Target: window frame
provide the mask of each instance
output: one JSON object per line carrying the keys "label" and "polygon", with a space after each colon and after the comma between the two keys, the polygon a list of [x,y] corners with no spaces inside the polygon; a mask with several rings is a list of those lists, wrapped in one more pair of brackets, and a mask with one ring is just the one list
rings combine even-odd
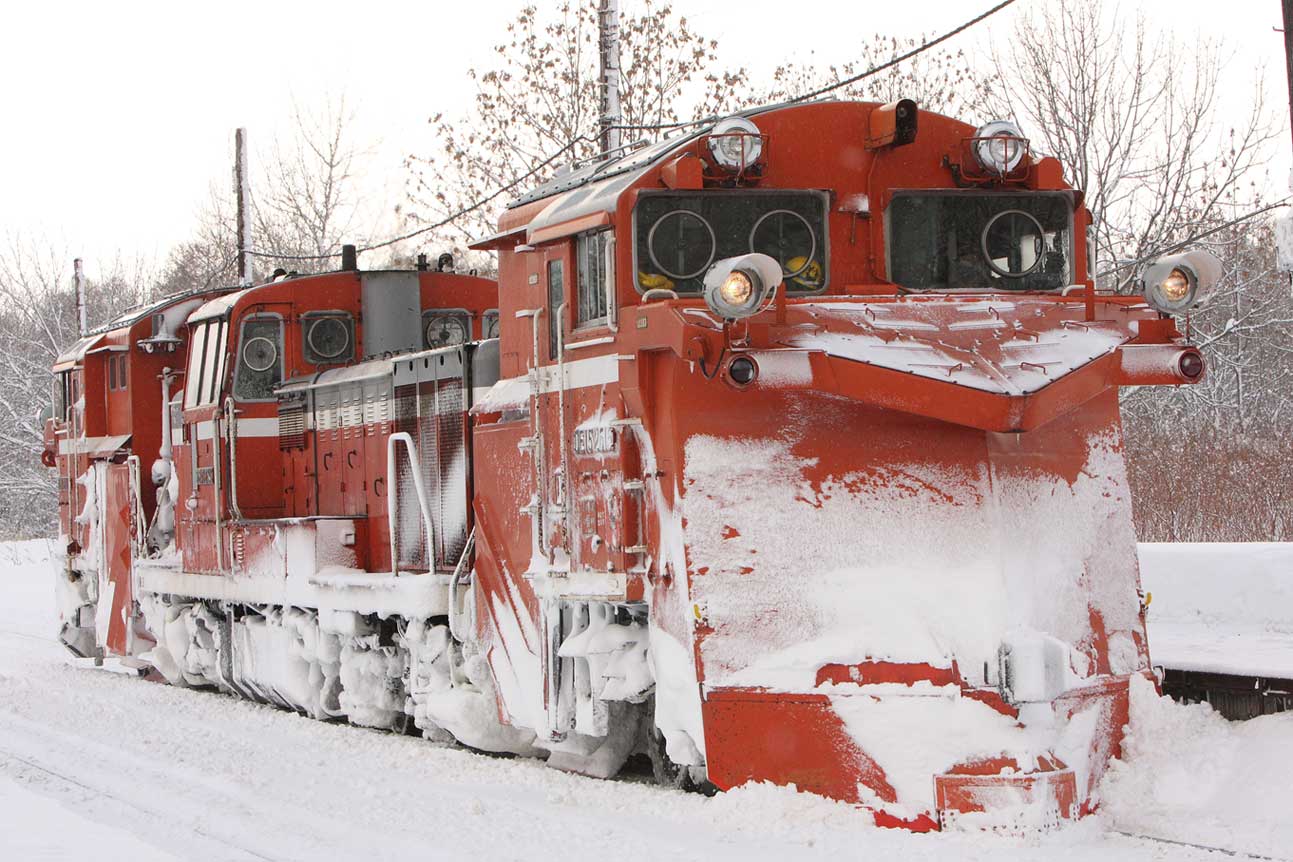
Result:
{"label": "window frame", "polygon": [[[882,219],[884,257],[882,263],[885,280],[908,292],[951,294],[961,293],[1052,294],[1060,293],[1073,284],[1077,273],[1075,254],[1077,245],[1075,211],[1076,199],[1074,191],[1069,189],[1030,189],[1026,188],[996,189],[924,188],[896,190],[890,193],[885,203]],[[1019,280],[1003,276],[982,287],[910,287],[898,284],[893,275],[893,246],[892,207],[896,199],[911,197],[982,197],[1011,198],[1030,195],[1063,197],[1067,200],[1068,237],[1066,262],[1068,269],[1066,283],[1054,288],[1044,289],[1009,288],[1000,283]],[[976,245],[982,239],[977,237]]]}
{"label": "window frame", "polygon": [[[302,313],[300,317],[300,334],[302,359],[305,363],[317,367],[344,365],[354,361],[356,354],[356,328],[353,314],[343,309],[332,309],[328,310],[313,310]],[[332,358],[324,358],[319,355],[320,361],[316,361],[315,355],[309,343],[310,325],[322,319],[334,319],[341,320],[347,329],[349,340],[346,350]]]}
{"label": "window frame", "polygon": [[231,385],[232,396],[238,403],[269,403],[277,401],[277,395],[272,394],[264,398],[251,398],[240,395],[238,388],[238,371],[242,365],[242,356],[246,339],[246,329],[249,323],[271,320],[277,322],[277,355],[276,359],[279,369],[278,386],[285,380],[286,368],[284,351],[285,339],[285,330],[283,316],[277,312],[262,311],[243,316],[239,322],[239,335]]}
{"label": "window frame", "polygon": [[465,324],[465,341],[459,344],[471,343],[475,340],[472,333],[473,314],[467,308],[455,307],[453,308],[429,308],[423,309],[420,318],[420,342],[423,350],[436,350],[459,345],[441,345],[435,348],[429,344],[426,335],[427,322],[430,317],[441,316],[456,316],[461,318]]}
{"label": "window frame", "polygon": [[[611,293],[614,288],[614,268],[612,258],[615,246],[614,229],[607,228],[576,234],[574,248],[574,289],[570,295],[575,300],[574,331],[609,326],[611,321]],[[590,256],[585,254],[585,244],[596,238],[597,253],[594,257],[600,264],[597,271],[602,279],[596,290],[589,292],[588,300],[593,306],[590,310],[601,310],[601,315],[585,317],[586,304],[584,291],[586,282],[585,262]],[[600,299],[600,303],[593,302]]]}
{"label": "window frame", "polygon": [[[824,269],[822,285],[814,289],[795,288],[785,291],[790,296],[811,296],[825,294],[829,289],[832,281],[831,238],[833,209],[831,205],[832,191],[824,189],[804,188],[752,188],[692,190],[659,188],[641,190],[634,201],[630,226],[631,234],[633,271],[632,286],[641,295],[648,290],[640,285],[638,275],[642,270],[637,239],[638,235],[640,201],[644,198],[660,196],[678,197],[688,195],[711,197],[720,195],[749,197],[798,194],[812,196],[822,203],[822,234],[819,238]],[[679,297],[703,297],[703,291],[679,291]]]}

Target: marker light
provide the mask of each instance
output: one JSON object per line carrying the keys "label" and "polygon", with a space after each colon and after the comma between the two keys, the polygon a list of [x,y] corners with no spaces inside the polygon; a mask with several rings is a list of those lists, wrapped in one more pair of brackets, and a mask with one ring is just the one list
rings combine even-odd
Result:
{"label": "marker light", "polygon": [[1220,262],[1211,252],[1196,250],[1163,257],[1151,264],[1146,271],[1144,280],[1146,301],[1158,311],[1168,314],[1180,314],[1202,304],[1207,298],[1212,288],[1219,279],[1222,271]]}
{"label": "marker light", "polygon": [[1026,146],[1022,131],[1011,121],[999,120],[988,123],[977,130],[974,150],[976,157],[984,169],[998,175],[1004,176],[1016,168],[1023,157]]}
{"label": "marker light", "polygon": [[750,316],[761,310],[782,280],[782,268],[775,259],[765,254],[753,253],[718,261],[709,269],[704,278],[705,298],[710,310],[717,316],[726,320],[735,320]]}
{"label": "marker light", "polygon": [[708,145],[713,158],[721,167],[734,172],[740,172],[757,163],[762,153],[763,140],[759,128],[751,121],[742,117],[730,117],[719,121],[709,135]]}

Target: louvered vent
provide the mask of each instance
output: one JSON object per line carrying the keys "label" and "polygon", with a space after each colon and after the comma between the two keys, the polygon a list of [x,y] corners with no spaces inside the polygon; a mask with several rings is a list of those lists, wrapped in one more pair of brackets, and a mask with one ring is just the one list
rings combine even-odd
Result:
{"label": "louvered vent", "polygon": [[279,441],[281,450],[302,449],[305,444],[306,418],[306,400],[302,397],[281,399],[278,408]]}

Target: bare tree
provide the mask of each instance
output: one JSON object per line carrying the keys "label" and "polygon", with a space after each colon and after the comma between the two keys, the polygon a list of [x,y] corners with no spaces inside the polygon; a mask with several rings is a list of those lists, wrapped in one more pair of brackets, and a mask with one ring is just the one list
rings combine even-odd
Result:
{"label": "bare tree", "polygon": [[[493,233],[496,215],[510,197],[551,177],[563,165],[595,154],[598,118],[597,19],[595,2],[564,2],[549,14],[528,5],[508,27],[506,41],[496,47],[493,67],[469,70],[477,88],[474,108],[467,117],[448,118],[438,114],[430,119],[440,143],[438,152],[409,156],[406,218],[411,227],[438,222],[504,187],[516,184],[516,190],[470,212],[422,242],[457,244]],[[697,33],[670,5],[644,0],[638,13],[621,17],[622,110],[626,141],[657,133],[651,128],[735,108],[746,80],[745,70],[723,71],[718,67],[716,42]]]}
{"label": "bare tree", "polygon": [[[1078,0],[1069,3],[1035,5],[1018,18],[1007,51],[995,54],[996,80],[986,93],[986,103],[995,113],[1015,116],[1036,148],[1059,159],[1070,183],[1085,192],[1099,255],[1108,270],[1118,261],[1144,259],[1219,222],[1239,191],[1251,195],[1279,128],[1266,107],[1260,84],[1239,98],[1221,99],[1222,46],[1199,37],[1188,45],[1171,33],[1151,32],[1142,14],[1129,21],[1120,11],[1108,11],[1100,0]],[[1135,266],[1117,270],[1107,288],[1128,289],[1137,273]]]}
{"label": "bare tree", "polygon": [[[40,463],[44,410],[50,406],[53,380],[51,369],[57,356],[77,341],[78,320],[71,280],[72,256],[52,242],[11,235],[0,249],[0,462],[6,466],[0,473],[0,539],[47,535],[53,529],[56,501],[51,472]],[[117,259],[101,267],[88,267],[87,314],[91,329],[110,320],[124,309],[147,299],[153,276],[146,262]]]}
{"label": "bare tree", "polygon": [[1200,38],[1186,43],[1173,34],[1153,31],[1141,15],[1131,19],[1096,0],[1030,7],[1018,20],[1007,50],[994,56],[997,78],[987,96],[995,111],[1016,117],[1037,150],[1056,156],[1093,213],[1093,235],[1101,262],[1100,289],[1127,292],[1139,290],[1145,262],[1183,243],[1210,248],[1223,261],[1224,274],[1208,305],[1178,322],[1205,352],[1210,369],[1203,383],[1194,386],[1141,388],[1124,393],[1123,406],[1134,507],[1141,538],[1159,541],[1288,539],[1293,501],[1293,436],[1287,430],[1293,392],[1293,303],[1286,278],[1276,274],[1270,220],[1239,218],[1261,205],[1265,163],[1280,128],[1263,102],[1260,82],[1239,98],[1223,97],[1223,45]]}
{"label": "bare tree", "polygon": [[[936,48],[925,51],[902,63],[834,91],[831,95],[840,98],[887,103],[906,98],[914,99],[922,109],[967,119],[975,117],[990,81],[977,75],[973,64],[964,51]],[[921,45],[928,40],[904,39],[877,35],[859,46],[857,57],[841,64],[822,67],[812,61],[782,65],[773,72],[771,85],[757,94],[751,104],[783,102],[873,69]]]}

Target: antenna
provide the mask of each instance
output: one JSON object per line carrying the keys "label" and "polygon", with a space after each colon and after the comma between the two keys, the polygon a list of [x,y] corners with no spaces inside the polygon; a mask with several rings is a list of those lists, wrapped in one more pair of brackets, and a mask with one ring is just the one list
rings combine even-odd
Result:
{"label": "antenna", "polygon": [[601,102],[600,133],[600,146],[603,153],[621,149],[621,130],[620,77],[620,51],[619,0],[600,0],[598,11]]}

